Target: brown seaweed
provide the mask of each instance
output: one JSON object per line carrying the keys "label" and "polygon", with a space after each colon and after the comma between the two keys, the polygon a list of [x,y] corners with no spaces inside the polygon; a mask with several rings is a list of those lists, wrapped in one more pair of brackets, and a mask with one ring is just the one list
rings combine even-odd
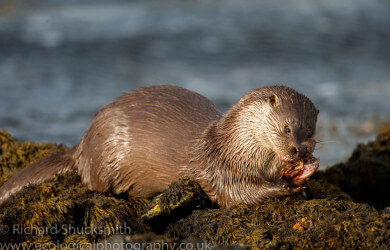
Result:
{"label": "brown seaweed", "polygon": [[[380,134],[374,142],[358,146],[348,161],[315,173],[307,183],[306,195],[295,195],[271,200],[266,203],[255,206],[240,204],[227,210],[222,210],[211,206],[209,201],[197,183],[187,180],[182,180],[171,185],[168,189],[151,201],[144,199],[106,194],[89,191],[80,182],[80,177],[74,172],[62,176],[58,176],[39,185],[26,187],[22,193],[13,198],[0,213],[0,224],[11,229],[19,228],[31,230],[26,232],[16,230],[0,234],[0,242],[17,242],[26,245],[30,243],[51,246],[62,243],[88,246],[113,239],[125,242],[155,242],[163,240],[170,243],[207,241],[225,248],[241,246],[264,248],[387,248],[390,244],[390,215],[385,207],[389,205],[390,128]],[[65,146],[46,143],[19,142],[5,131],[0,131],[0,178],[1,184],[16,171],[31,162],[47,155],[65,150]],[[115,230],[85,231],[89,228]],[[162,235],[156,235],[150,232],[157,232]]]}

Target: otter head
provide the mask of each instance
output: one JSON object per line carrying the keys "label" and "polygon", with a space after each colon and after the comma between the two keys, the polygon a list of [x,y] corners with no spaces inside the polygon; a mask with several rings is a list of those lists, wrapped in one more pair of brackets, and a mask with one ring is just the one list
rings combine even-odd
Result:
{"label": "otter head", "polygon": [[310,100],[310,99],[290,88],[283,86],[273,86],[269,87],[263,87],[250,91],[241,101],[241,114],[244,114],[241,120],[253,139],[262,147],[274,152],[276,157],[285,162],[289,162],[299,159],[303,159],[311,155],[315,148],[316,142],[314,137],[316,126],[317,118],[319,111]]}

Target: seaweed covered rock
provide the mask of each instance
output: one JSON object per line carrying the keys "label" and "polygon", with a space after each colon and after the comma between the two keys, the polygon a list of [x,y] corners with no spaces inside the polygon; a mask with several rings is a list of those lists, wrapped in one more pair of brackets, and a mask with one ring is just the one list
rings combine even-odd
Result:
{"label": "seaweed covered rock", "polygon": [[[145,212],[149,200],[132,198],[122,199],[118,197],[112,197],[87,190],[81,183],[79,175],[74,171],[63,176],[58,176],[37,186],[28,186],[19,194],[11,198],[9,202],[0,213],[0,223],[8,231],[0,233],[0,242],[34,243],[47,244],[67,242],[84,243],[96,241],[115,233],[122,232],[127,234],[147,231],[147,226],[141,221],[140,216]],[[19,169],[40,158],[66,150],[65,146],[48,143],[19,142],[5,131],[0,130],[0,186]]]}
{"label": "seaweed covered rock", "polygon": [[211,207],[211,202],[203,191],[198,183],[186,179],[182,179],[177,182],[172,184],[163,192],[155,197],[150,204],[147,212],[141,217],[145,222],[152,226],[154,231],[161,232],[164,230],[166,225],[186,216],[190,214],[193,210]]}
{"label": "seaweed covered rock", "polygon": [[[194,211],[190,216],[168,226],[166,233],[171,236],[177,236],[181,238],[192,237],[206,239],[215,244],[237,244],[255,246],[262,248],[291,248],[295,247],[304,248],[387,248],[390,244],[390,215],[385,211],[379,212],[373,207],[367,204],[356,203],[356,200],[375,205],[388,205],[389,199],[390,172],[389,168],[390,148],[390,128],[379,134],[376,140],[365,145],[359,145],[349,160],[344,164],[339,164],[324,171],[318,171],[307,184],[307,198],[292,196],[273,200],[258,206],[239,205],[227,210],[211,209]],[[375,192],[375,194],[370,196],[370,192]]]}
{"label": "seaweed covered rock", "polygon": [[316,173],[314,178],[321,180],[322,185],[332,185],[349,194],[355,201],[364,202],[371,205],[380,210],[390,205],[390,127],[385,127],[377,137],[375,141],[358,145],[346,163],[341,163],[329,168],[325,171]]}
{"label": "seaweed covered rock", "polygon": [[65,151],[67,147],[63,145],[55,145],[57,144],[42,142],[44,143],[20,142],[11,136],[8,132],[4,130],[0,130],[0,186],[19,169],[38,159],[42,158],[51,154],[57,153]]}
{"label": "seaweed covered rock", "polygon": [[[78,174],[74,172],[62,176],[58,176],[39,185],[26,187],[23,192],[14,197],[0,213],[0,224],[10,229],[7,233],[0,234],[0,242],[10,242],[39,244],[43,248],[63,243],[79,246],[90,246],[94,243],[145,243],[162,241],[174,244],[183,243],[209,242],[225,248],[241,246],[252,246],[264,248],[387,248],[390,244],[390,217],[388,206],[389,185],[390,129],[380,134],[374,142],[358,146],[351,158],[344,164],[339,164],[324,171],[317,171],[307,183],[306,196],[298,194],[271,200],[258,206],[238,205],[227,210],[223,210],[213,207],[197,183],[187,180],[182,180],[172,185],[152,201],[124,196],[112,196],[87,190],[81,183]],[[3,182],[17,170],[31,162],[49,154],[64,151],[65,147],[47,143],[18,142],[4,131],[0,131],[0,146],[1,182]],[[368,204],[357,203],[358,200]],[[374,204],[378,210],[369,205]],[[162,235],[157,235],[150,232],[156,232]]]}
{"label": "seaweed covered rock", "polygon": [[[268,248],[290,248],[298,246],[302,248],[353,248],[357,246],[365,248],[387,248],[390,243],[390,214],[381,214],[369,205],[342,200],[318,199],[305,201],[292,199],[288,197],[283,199],[276,199],[270,202],[255,207],[244,205],[239,205],[227,210],[212,209],[206,210],[197,210],[187,218],[181,220],[167,228],[167,234],[181,238],[192,237],[206,239],[215,244],[238,244]],[[297,222],[301,225],[302,221],[310,221],[311,226],[301,229],[297,228]]]}
{"label": "seaweed covered rock", "polygon": [[62,176],[58,176],[37,186],[29,186],[23,190],[23,192],[14,197],[1,213],[0,218],[0,224],[10,229],[7,234],[2,234],[0,240],[9,242],[40,243],[45,242],[50,243],[75,242],[79,243],[86,242],[94,242],[100,239],[116,233],[123,233],[128,234],[147,231],[147,226],[141,222],[140,217],[145,210],[149,200],[143,199],[130,198],[128,200],[107,196],[103,194],[89,191],[81,184],[79,175],[74,172]]}
{"label": "seaweed covered rock", "polygon": [[131,235],[114,235],[93,245],[92,248],[95,249],[117,249],[112,246],[123,246],[119,249],[162,249],[166,250],[183,249],[234,249],[239,250],[250,249],[248,248],[234,246],[222,245],[217,245],[209,243],[207,240],[197,239],[182,239],[175,237],[168,237],[165,235],[159,235],[150,232],[150,233],[139,234]]}

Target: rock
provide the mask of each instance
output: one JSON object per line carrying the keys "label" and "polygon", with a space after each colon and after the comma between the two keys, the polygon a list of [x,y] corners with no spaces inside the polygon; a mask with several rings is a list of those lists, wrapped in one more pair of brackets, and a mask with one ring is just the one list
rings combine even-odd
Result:
{"label": "rock", "polygon": [[[33,228],[46,230],[29,232],[17,231],[0,234],[0,242],[12,242],[47,247],[63,244],[67,246],[88,246],[93,249],[98,247],[119,244],[124,249],[129,246],[122,243],[148,247],[154,244],[170,243],[163,249],[174,249],[180,244],[200,244],[204,247],[223,249],[245,249],[252,246],[263,248],[387,248],[390,244],[389,183],[390,129],[381,133],[374,142],[358,146],[348,161],[334,166],[324,171],[317,171],[307,183],[306,196],[296,195],[271,200],[257,206],[237,205],[225,211],[213,206],[198,184],[189,180],[184,180],[171,184],[169,188],[152,200],[127,197],[126,195],[116,196],[89,191],[80,182],[80,178],[76,172],[56,177],[39,185],[26,187],[23,192],[14,197],[0,213],[0,222],[3,227]],[[2,183],[16,171],[34,160],[66,149],[65,147],[47,143],[18,142],[5,131],[0,131],[0,171]],[[370,203],[378,209],[385,208],[379,213]]]}

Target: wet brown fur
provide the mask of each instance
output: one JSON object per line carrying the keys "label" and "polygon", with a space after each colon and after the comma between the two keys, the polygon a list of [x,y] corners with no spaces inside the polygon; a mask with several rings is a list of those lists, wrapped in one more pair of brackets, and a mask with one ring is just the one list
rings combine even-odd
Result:
{"label": "wet brown fur", "polygon": [[[264,87],[252,90],[245,95],[223,116],[211,101],[196,93],[183,88],[167,85],[141,88],[125,94],[103,108],[97,113],[89,127],[77,145],[68,152],[48,157],[27,166],[12,177],[0,188],[0,205],[3,205],[10,196],[18,192],[27,184],[36,184],[53,177],[57,173],[62,173],[74,168],[78,170],[83,183],[90,189],[102,192],[127,193],[137,197],[150,197],[167,188],[169,184],[183,177],[188,177],[198,182],[213,202],[219,203],[223,207],[229,207],[237,203],[257,203],[272,197],[289,194],[291,191],[286,183],[282,183],[278,178],[283,164],[278,154],[293,159],[297,158],[290,149],[306,146],[309,154],[314,151],[315,142],[311,135],[314,133],[318,111],[308,98],[287,87],[281,86]],[[291,127],[294,133],[288,137],[283,134],[285,126]]]}
{"label": "wet brown fur", "polygon": [[[256,204],[273,197],[291,194],[290,186],[279,179],[281,169],[285,164],[278,156],[278,154],[288,155],[293,161],[298,157],[290,155],[289,148],[306,145],[308,150],[307,155],[313,154],[315,143],[313,136],[317,119],[318,111],[308,98],[292,89],[284,86],[270,86],[252,90],[245,95],[220,119],[213,122],[197,141],[196,145],[191,153],[191,162],[184,172],[188,172],[190,178],[198,181],[211,200],[225,207],[240,203]],[[284,130],[287,125],[292,129],[292,135],[286,135]]]}

